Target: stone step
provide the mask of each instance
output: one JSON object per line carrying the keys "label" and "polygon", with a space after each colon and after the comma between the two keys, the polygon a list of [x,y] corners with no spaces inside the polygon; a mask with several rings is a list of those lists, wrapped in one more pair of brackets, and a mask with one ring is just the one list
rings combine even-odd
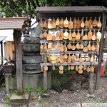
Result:
{"label": "stone step", "polygon": [[34,43],[32,44],[40,43],[40,38],[38,36],[37,38],[33,37],[25,37],[24,39],[24,43]]}
{"label": "stone step", "polygon": [[38,63],[38,64],[42,62],[42,56],[23,56],[22,58],[23,64],[34,64]]}
{"label": "stone step", "polygon": [[40,52],[23,52],[23,56],[39,56],[40,54]]}
{"label": "stone step", "polygon": [[39,52],[40,50],[40,44],[22,44],[22,49],[24,53],[27,52]]}
{"label": "stone step", "polygon": [[107,107],[107,103],[82,103],[82,107]]}
{"label": "stone step", "polygon": [[33,71],[40,70],[41,69],[40,64],[23,64],[23,70],[26,71]]}

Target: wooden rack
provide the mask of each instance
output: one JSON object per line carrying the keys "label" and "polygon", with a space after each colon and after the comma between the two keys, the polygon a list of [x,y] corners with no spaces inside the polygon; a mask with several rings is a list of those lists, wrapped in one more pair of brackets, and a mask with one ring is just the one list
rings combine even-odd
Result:
{"label": "wooden rack", "polygon": [[[84,52],[80,50],[79,52],[79,50],[73,51],[67,51],[66,54],[71,54],[73,53],[78,54],[76,53],[83,54],[95,54],[98,58],[98,60],[93,62],[94,63],[87,62],[83,62],[81,63],[77,62],[73,62],[69,64],[67,63],[59,64],[61,63],[55,64],[58,65],[66,65],[64,66],[71,65],[77,65],[81,64],[86,65],[98,65],[96,80],[96,90],[99,86],[100,78],[100,68],[102,59],[103,47],[103,41],[106,25],[105,26],[106,22],[105,23],[106,19],[106,15],[105,15],[107,11],[107,9],[105,7],[97,6],[73,6],[71,7],[39,7],[36,9],[37,13],[37,16],[39,20],[42,18],[46,19],[47,18],[60,17],[64,17],[65,19],[66,15],[68,17],[101,17],[102,26],[101,29],[97,28],[92,28],[91,30],[93,31],[100,31],[102,33],[101,38],[99,43],[100,47],[99,52],[94,52],[90,51],[86,53],[84,53]],[[56,28],[51,29],[45,28],[42,29],[42,33],[44,31],[48,31],[48,30],[52,31],[64,29],[65,30],[67,29],[69,32],[69,30],[74,31],[74,30],[76,31],[80,30],[82,33],[82,29],[84,31],[90,30],[90,29],[91,28],[74,28],[70,29],[65,28],[61,28],[57,27],[59,28],[54,29]],[[94,73],[90,73],[90,79],[89,84],[91,94],[92,93],[94,88],[93,85],[94,84],[93,81],[93,77]],[[43,39],[45,40],[40,40],[40,43],[51,43],[60,42],[60,39],[59,41],[55,41],[49,40],[50,41]],[[44,72],[44,87],[47,88],[47,72]],[[48,62],[44,61],[45,62],[41,63],[41,67],[43,67],[45,65],[51,66],[52,64]],[[42,56],[46,55],[46,52],[42,52],[41,54]],[[56,52],[58,51],[54,52],[49,52],[52,53],[56,54],[58,53],[62,53],[61,52]],[[68,41],[66,40],[62,41],[64,42]],[[80,42],[83,40],[78,41]],[[95,40],[94,42],[96,42]]]}

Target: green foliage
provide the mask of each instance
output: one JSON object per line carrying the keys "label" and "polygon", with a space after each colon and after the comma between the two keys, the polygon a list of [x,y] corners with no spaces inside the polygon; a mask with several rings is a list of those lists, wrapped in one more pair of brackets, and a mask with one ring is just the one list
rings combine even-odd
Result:
{"label": "green foliage", "polygon": [[104,101],[100,98],[96,98],[90,97],[86,99],[85,103],[104,103]]}
{"label": "green foliage", "polygon": [[13,16],[18,16],[27,15],[31,15],[35,13],[35,9],[36,7],[35,8],[31,1],[33,0],[0,0],[0,9],[2,13],[8,17]]}
{"label": "green foliage", "polygon": [[36,94],[40,95],[40,96],[47,91],[47,90],[42,87],[38,86],[37,88],[28,87],[24,89],[24,93],[32,94],[30,93],[35,92],[36,92]]}
{"label": "green foliage", "polygon": [[58,78],[54,78],[54,81],[52,78],[52,86],[55,90],[55,88],[60,88],[61,84],[61,83]]}
{"label": "green foliage", "polygon": [[30,94],[33,92],[33,88],[29,87],[27,88],[26,89],[25,87],[24,92]]}
{"label": "green foliage", "polygon": [[8,17],[15,16],[28,16],[32,17],[36,14],[35,11],[36,7],[41,6],[72,6],[76,5],[77,6],[82,5],[80,6],[87,5],[96,5],[103,6],[107,7],[107,0],[93,0],[95,1],[91,0],[0,0],[0,12],[2,12],[2,14]]}
{"label": "green foliage", "polygon": [[3,102],[10,103],[10,100],[11,94],[6,94],[3,99],[5,101]]}
{"label": "green foliage", "polygon": [[96,103],[104,103],[104,101],[102,99],[98,98],[96,99]]}
{"label": "green foliage", "polygon": [[34,89],[37,94],[41,96],[41,95],[47,91],[47,90],[42,87],[36,87],[38,88]]}
{"label": "green foliage", "polygon": [[[68,81],[68,76],[65,74],[59,74],[59,68],[60,67],[56,66],[54,71],[53,71],[51,66],[50,70],[51,68],[50,72],[51,70],[52,72],[51,71],[52,77],[51,81],[52,83],[52,88],[59,92],[62,90],[63,85],[65,85]],[[64,67],[64,71],[67,70],[67,67]]]}
{"label": "green foliage", "polygon": [[104,76],[106,76],[107,78],[107,69],[105,69],[104,72]]}
{"label": "green foliage", "polygon": [[65,5],[67,0],[54,0],[53,2],[53,6],[64,6]]}

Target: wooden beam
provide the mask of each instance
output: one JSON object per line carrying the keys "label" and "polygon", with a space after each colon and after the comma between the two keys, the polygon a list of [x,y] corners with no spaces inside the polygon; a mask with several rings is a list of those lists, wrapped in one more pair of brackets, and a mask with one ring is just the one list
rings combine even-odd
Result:
{"label": "wooden beam", "polygon": [[90,73],[89,84],[89,94],[93,94],[94,92],[94,73]]}
{"label": "wooden beam", "polygon": [[22,53],[21,40],[21,31],[19,30],[14,30],[14,38],[15,48],[15,52],[16,66],[16,78],[17,86],[17,90],[20,92],[22,92]]}
{"label": "wooden beam", "polygon": [[1,63],[3,66],[3,42],[1,40]]}
{"label": "wooden beam", "polygon": [[102,63],[103,55],[103,51],[104,41],[104,37],[106,25],[106,19],[105,10],[102,14],[102,34],[100,42],[100,46],[99,55],[98,65],[97,70],[96,81],[95,88],[98,89],[99,89],[100,83],[100,68]]}
{"label": "wooden beam", "polygon": [[43,81],[43,85],[44,89],[48,89],[48,81],[47,72],[44,72],[43,75],[44,76],[43,79],[44,77]]}

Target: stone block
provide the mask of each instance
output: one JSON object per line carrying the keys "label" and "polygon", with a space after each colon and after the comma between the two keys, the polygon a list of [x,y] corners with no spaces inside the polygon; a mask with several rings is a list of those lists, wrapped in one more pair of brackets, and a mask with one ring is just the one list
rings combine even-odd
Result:
{"label": "stone block", "polygon": [[40,43],[40,38],[38,36],[37,38],[33,37],[25,37],[24,39],[24,43]]}
{"label": "stone block", "polygon": [[41,70],[40,64],[23,64],[23,70],[26,71],[32,71]]}
{"label": "stone block", "polygon": [[36,52],[40,51],[40,44],[23,44],[22,47],[23,52]]}
{"label": "stone block", "polygon": [[35,88],[39,86],[43,86],[43,74],[41,73],[37,73],[39,74],[23,74],[23,88],[25,89],[26,88],[30,88],[28,87],[32,88]]}
{"label": "stone block", "polygon": [[32,64],[41,63],[42,61],[42,56],[23,56],[22,59],[23,63],[26,64]]}

